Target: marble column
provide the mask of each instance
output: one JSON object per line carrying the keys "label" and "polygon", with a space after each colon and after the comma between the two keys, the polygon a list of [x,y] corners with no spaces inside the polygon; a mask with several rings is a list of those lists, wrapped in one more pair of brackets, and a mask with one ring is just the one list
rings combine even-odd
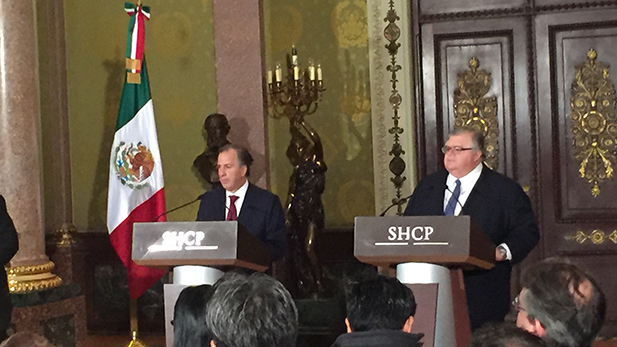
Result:
{"label": "marble column", "polygon": [[54,287],[59,285],[61,280],[50,272],[54,266],[45,254],[44,233],[42,207],[42,171],[37,41],[35,22],[34,0],[0,0],[0,192],[6,199],[8,211],[14,221],[19,237],[20,249],[9,265],[9,286],[12,292],[24,292]]}
{"label": "marble column", "polygon": [[261,0],[213,0],[213,13],[216,68],[216,76],[218,104],[218,112],[225,114],[228,118],[231,126],[230,141],[248,148],[255,160],[251,169],[251,182],[266,189],[269,183],[269,162],[267,148],[268,143],[265,104],[265,85],[263,73],[265,64],[264,53],[263,13]]}

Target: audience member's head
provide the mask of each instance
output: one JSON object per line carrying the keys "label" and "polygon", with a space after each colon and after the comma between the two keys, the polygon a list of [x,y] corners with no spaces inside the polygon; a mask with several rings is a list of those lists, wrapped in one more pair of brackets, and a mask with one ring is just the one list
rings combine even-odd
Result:
{"label": "audience member's head", "polygon": [[175,305],[173,322],[174,330],[174,347],[209,346],[209,339],[205,323],[206,305],[211,294],[211,286],[207,285],[201,285],[199,286],[193,286],[185,288],[179,295]]}
{"label": "audience member's head", "polygon": [[357,332],[379,329],[402,330],[410,333],[416,309],[415,299],[411,289],[399,282],[396,278],[378,275],[376,278],[359,282],[353,285],[347,294],[346,301],[347,318],[345,320],[348,332]]}
{"label": "audience member's head", "polygon": [[518,311],[517,322],[518,326],[544,339],[549,346],[572,347],[588,347],[596,337],[604,321],[606,309],[606,303],[604,294],[596,282],[591,276],[572,264],[564,260],[554,259],[548,259],[531,267],[523,276],[521,284],[523,288],[516,301]]}
{"label": "audience member's head", "polygon": [[54,347],[46,338],[42,336],[32,332],[18,332],[8,337],[5,341],[0,344],[0,347]]}
{"label": "audience member's head", "polygon": [[290,294],[281,283],[269,276],[261,273],[255,273],[249,276],[239,273],[231,272],[224,275],[213,287],[214,292],[207,306],[206,323],[210,333],[213,345],[217,347],[295,347],[298,329],[298,315],[296,307]]}
{"label": "audience member's head", "polygon": [[546,347],[546,345],[540,337],[533,335],[524,330],[520,329],[514,324],[507,322],[502,322],[500,323],[489,323],[478,329],[473,333],[468,347]]}

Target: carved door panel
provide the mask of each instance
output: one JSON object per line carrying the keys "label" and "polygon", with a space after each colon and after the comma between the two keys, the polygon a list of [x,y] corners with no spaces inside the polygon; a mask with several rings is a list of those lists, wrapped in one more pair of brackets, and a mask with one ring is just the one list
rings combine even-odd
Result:
{"label": "carved door panel", "polygon": [[617,297],[617,180],[613,171],[617,165],[617,128],[615,90],[613,83],[617,83],[617,10],[604,10],[564,14],[549,14],[536,16],[536,28],[539,148],[541,199],[540,222],[543,233],[542,252],[547,257],[558,255],[566,256],[593,273],[609,299],[607,321],[605,333],[614,334],[617,323],[617,303],[610,299]]}
{"label": "carved door panel", "polygon": [[[516,180],[522,185],[529,186],[533,172],[529,163],[534,153],[530,114],[533,114],[533,95],[529,95],[529,73],[526,52],[528,48],[528,26],[525,18],[513,18],[506,21],[499,19],[485,19],[466,21],[429,23],[421,26],[422,44],[423,93],[422,97],[423,113],[420,117],[418,139],[419,173],[421,177],[433,172],[443,165],[443,157],[440,150],[448,133],[452,130],[457,119],[471,125],[484,125],[494,158],[490,166]],[[477,58],[476,75],[483,74],[487,89],[478,91],[483,78],[471,78],[474,68],[469,66],[472,58]],[[468,99],[481,98],[481,102],[473,102]]]}

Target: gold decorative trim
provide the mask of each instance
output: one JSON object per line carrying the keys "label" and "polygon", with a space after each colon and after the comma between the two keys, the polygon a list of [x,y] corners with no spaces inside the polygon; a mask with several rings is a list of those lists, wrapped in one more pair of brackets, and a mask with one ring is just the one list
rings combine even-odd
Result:
{"label": "gold decorative trim", "polygon": [[5,267],[8,276],[18,276],[38,274],[49,272],[56,266],[52,261],[48,261],[47,263],[32,265],[12,267]]}
{"label": "gold decorative trim", "polygon": [[62,283],[62,279],[51,273],[51,271],[55,266],[53,262],[50,261],[42,264],[13,267],[5,267],[7,274],[9,289],[10,293],[23,293],[32,291],[41,290],[57,287]]}
{"label": "gold decorative trim", "polygon": [[62,283],[62,279],[56,276],[54,278],[32,281],[25,282],[14,280],[9,280],[8,284],[9,286],[9,291],[12,293],[24,293],[34,291],[38,291],[58,287]]}
{"label": "gold decorative trim", "polygon": [[469,70],[458,74],[457,81],[459,87],[454,92],[454,114],[455,120],[454,127],[471,127],[483,133],[485,140],[484,163],[490,168],[494,170],[498,168],[499,160],[498,156],[499,150],[499,144],[498,140],[499,132],[497,116],[497,97],[485,97],[489,90],[491,85],[491,74],[484,70],[479,70],[480,62],[476,57],[472,57],[469,61]]}
{"label": "gold decorative trim", "polygon": [[63,224],[56,232],[57,241],[57,245],[64,246],[68,246],[74,244],[75,242],[72,235],[77,231],[76,227],[71,223],[63,223]]}
{"label": "gold decorative trim", "polygon": [[587,234],[583,231],[580,230],[575,232],[576,233],[570,235],[566,235],[564,238],[569,241],[574,241],[580,244],[582,244],[589,240],[594,244],[598,245],[603,243],[608,240],[612,241],[613,243],[617,244],[617,230],[614,230],[611,234],[607,235],[603,231],[596,229]]}
{"label": "gold decorative trim", "polygon": [[571,113],[570,118],[570,130],[572,137],[572,154],[579,167],[579,177],[586,180],[592,185],[591,192],[592,196],[597,197],[600,193],[599,183],[607,181],[613,178],[614,165],[617,160],[615,153],[617,149],[617,118],[615,92],[615,86],[609,78],[608,65],[596,61],[597,55],[596,50],[590,49],[587,55],[589,60],[576,66],[575,77],[571,85],[570,98]]}
{"label": "gold decorative trim", "polygon": [[125,62],[126,69],[140,70],[141,68],[141,60],[127,58],[126,57]]}

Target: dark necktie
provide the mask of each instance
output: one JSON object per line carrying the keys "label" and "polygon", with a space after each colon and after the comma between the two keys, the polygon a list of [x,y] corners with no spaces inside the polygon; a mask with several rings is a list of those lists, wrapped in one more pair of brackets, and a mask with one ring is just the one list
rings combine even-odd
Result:
{"label": "dark necktie", "polygon": [[461,183],[459,179],[455,180],[456,186],[448,202],[444,211],[444,215],[447,216],[453,216],[456,209],[456,204],[457,206],[459,195],[460,197]]}
{"label": "dark necktie", "polygon": [[237,210],[235,204],[236,200],[240,197],[234,195],[230,195],[232,196],[229,196],[230,201],[230,205],[228,213],[226,220],[229,221],[236,221],[237,219]]}

